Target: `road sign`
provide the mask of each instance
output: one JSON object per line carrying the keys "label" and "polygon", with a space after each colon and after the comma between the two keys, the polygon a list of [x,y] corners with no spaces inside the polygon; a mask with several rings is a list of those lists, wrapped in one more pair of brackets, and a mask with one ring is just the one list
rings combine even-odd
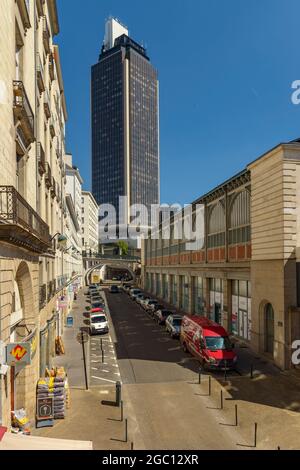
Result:
{"label": "road sign", "polygon": [[12,365],[21,364],[30,365],[31,363],[31,343],[29,342],[23,343],[19,342],[21,343],[11,343],[6,346],[6,361],[8,365]]}
{"label": "road sign", "polygon": [[78,333],[76,339],[77,337],[77,341],[81,344],[87,343],[89,339],[89,336],[87,332],[82,331]]}
{"label": "road sign", "polygon": [[54,415],[53,408],[54,399],[52,398],[37,398],[37,420],[43,420],[52,419]]}

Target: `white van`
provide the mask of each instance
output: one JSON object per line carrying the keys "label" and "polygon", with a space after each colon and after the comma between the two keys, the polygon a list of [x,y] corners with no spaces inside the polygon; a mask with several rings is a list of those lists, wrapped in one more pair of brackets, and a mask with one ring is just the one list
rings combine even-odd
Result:
{"label": "white van", "polygon": [[92,335],[102,333],[108,333],[109,329],[109,327],[106,315],[100,312],[98,313],[94,313],[90,315],[90,334]]}

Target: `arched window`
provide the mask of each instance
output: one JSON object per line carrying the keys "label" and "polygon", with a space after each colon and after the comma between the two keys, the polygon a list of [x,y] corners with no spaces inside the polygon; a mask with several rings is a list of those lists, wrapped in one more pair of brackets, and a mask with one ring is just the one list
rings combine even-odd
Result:
{"label": "arched window", "polygon": [[208,219],[208,248],[211,248],[225,245],[225,212],[224,208],[220,202],[211,208]]}
{"label": "arched window", "polygon": [[251,198],[250,194],[247,190],[243,190],[237,194],[234,198],[230,208],[229,219],[229,244],[244,243],[251,241],[251,221],[250,216]]}

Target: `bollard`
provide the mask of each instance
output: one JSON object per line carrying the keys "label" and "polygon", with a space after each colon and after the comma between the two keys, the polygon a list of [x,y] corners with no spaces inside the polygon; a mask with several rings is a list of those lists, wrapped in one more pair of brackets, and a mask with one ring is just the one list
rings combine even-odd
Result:
{"label": "bollard", "polygon": [[253,373],[253,364],[251,364],[251,367],[250,374],[252,380],[254,378]]}
{"label": "bollard", "polygon": [[121,401],[121,384],[118,380],[116,383],[116,399],[115,403],[117,407],[120,407]]}
{"label": "bollard", "polygon": [[134,450],[134,445],[132,441],[131,444],[131,450]]}
{"label": "bollard", "polygon": [[257,423],[255,423],[254,428],[254,446],[256,449],[257,445]]}
{"label": "bollard", "polygon": [[201,375],[202,369],[200,366],[199,371],[198,383],[200,386],[201,382]]}
{"label": "bollard", "polygon": [[235,405],[235,425],[237,428],[238,424],[238,405]]}
{"label": "bollard", "polygon": [[208,395],[211,396],[211,377],[209,374],[209,380],[208,391]]}
{"label": "bollard", "polygon": [[102,363],[104,363],[104,359],[105,361],[104,356],[104,351],[103,348],[101,352],[102,354]]}
{"label": "bollard", "polygon": [[103,342],[102,337],[100,342],[101,348],[102,351],[103,349]]}
{"label": "bollard", "polygon": [[123,412],[123,402],[121,399],[121,421],[122,423],[124,419]]}
{"label": "bollard", "polygon": [[220,393],[220,409],[222,410],[224,409],[223,396],[223,390],[221,390]]}
{"label": "bollard", "polygon": [[126,417],[125,422],[125,441],[127,444],[128,440],[128,420]]}

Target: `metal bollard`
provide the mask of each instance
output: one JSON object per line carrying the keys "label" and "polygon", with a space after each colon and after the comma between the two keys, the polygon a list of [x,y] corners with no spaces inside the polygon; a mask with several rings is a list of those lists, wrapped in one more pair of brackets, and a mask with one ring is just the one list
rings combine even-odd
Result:
{"label": "metal bollard", "polygon": [[235,405],[235,425],[237,428],[238,424],[238,405]]}
{"label": "metal bollard", "polygon": [[131,444],[131,450],[134,450],[134,445],[132,441]]}
{"label": "metal bollard", "polygon": [[250,375],[251,379],[255,378],[254,377],[253,372],[253,364],[251,364]]}
{"label": "metal bollard", "polygon": [[126,417],[125,422],[125,441],[127,444],[128,440],[128,420]]}
{"label": "metal bollard", "polygon": [[102,356],[102,363],[104,363],[104,359],[105,361],[104,356],[104,351],[103,348],[101,352]]}
{"label": "metal bollard", "polygon": [[256,449],[257,445],[257,426],[258,426],[256,422],[254,425],[254,446]]}
{"label": "metal bollard", "polygon": [[224,409],[223,394],[223,390],[221,390],[220,393],[220,409],[222,410]]}
{"label": "metal bollard", "polygon": [[116,383],[116,400],[115,402],[117,407],[120,407],[121,401],[121,384],[118,380]]}
{"label": "metal bollard", "polygon": [[208,391],[208,395],[211,396],[211,377],[209,374],[209,380]]}
{"label": "metal bollard", "polygon": [[201,375],[202,369],[200,366],[199,370],[198,383],[200,386],[201,382]]}
{"label": "metal bollard", "polygon": [[122,423],[124,419],[123,408],[123,402],[121,399],[121,421]]}

